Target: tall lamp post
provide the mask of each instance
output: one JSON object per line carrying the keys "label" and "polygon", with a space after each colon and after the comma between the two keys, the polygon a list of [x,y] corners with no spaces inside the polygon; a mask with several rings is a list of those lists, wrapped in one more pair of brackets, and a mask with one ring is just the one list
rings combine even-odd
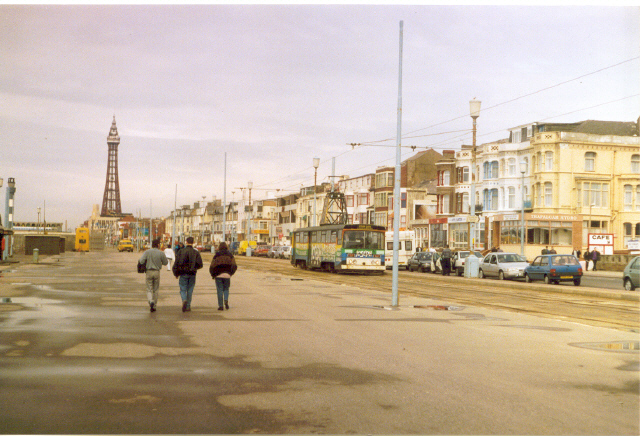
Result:
{"label": "tall lamp post", "polygon": [[[7,229],[13,229],[13,217],[14,199],[14,195],[16,190],[15,185],[15,178],[8,178],[8,184],[6,190],[5,213],[5,224]],[[7,259],[13,255],[13,236],[10,241],[5,242],[5,248],[3,256],[3,259]]]}
{"label": "tall lamp post", "polygon": [[204,218],[206,210],[206,201],[205,203],[206,196],[202,196],[203,201],[204,205],[203,211],[201,219],[200,228],[201,226],[201,246],[204,247]]}
{"label": "tall lamp post", "polygon": [[315,228],[316,224],[316,202],[317,204],[316,195],[317,173],[317,170],[319,166],[320,160],[319,158],[313,158],[314,176],[314,198],[313,219],[313,225]]}
{"label": "tall lamp post", "polygon": [[37,232],[39,235],[40,231],[40,218],[41,208],[39,207],[37,207],[38,221],[37,228]]}
{"label": "tall lamp post", "polygon": [[524,249],[525,231],[524,208],[525,201],[524,190],[524,176],[527,169],[527,165],[524,161],[520,163],[521,181],[521,194],[522,198],[521,217],[521,255],[524,256]]}
{"label": "tall lamp post", "polygon": [[249,195],[248,199],[249,201],[249,213],[247,219],[247,238],[246,238],[249,242],[251,239],[251,217],[252,213],[251,196],[251,192],[253,184],[250,180],[248,183]]}
{"label": "tall lamp post", "polygon": [[469,102],[470,106],[470,115],[473,121],[472,142],[471,184],[471,189],[469,201],[471,217],[470,233],[470,251],[475,250],[476,222],[475,209],[476,187],[476,133],[477,129],[476,122],[480,112],[481,101],[474,99]]}

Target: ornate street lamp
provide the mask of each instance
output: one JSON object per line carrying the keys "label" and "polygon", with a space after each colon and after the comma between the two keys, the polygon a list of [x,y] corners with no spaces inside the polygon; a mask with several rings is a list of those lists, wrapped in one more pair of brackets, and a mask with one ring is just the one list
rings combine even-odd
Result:
{"label": "ornate street lamp", "polygon": [[472,142],[471,184],[471,190],[469,199],[471,216],[470,217],[471,222],[470,229],[470,236],[469,240],[470,246],[470,251],[475,251],[476,221],[475,211],[476,185],[476,134],[477,128],[476,121],[479,116],[481,104],[481,101],[475,100],[475,98],[469,102],[470,106],[470,115],[473,121]]}
{"label": "ornate street lamp", "polygon": [[319,166],[320,160],[319,158],[313,158],[313,166],[315,170],[314,173],[314,198],[313,219],[313,225],[315,228],[316,224],[316,194],[317,174],[317,170]]}

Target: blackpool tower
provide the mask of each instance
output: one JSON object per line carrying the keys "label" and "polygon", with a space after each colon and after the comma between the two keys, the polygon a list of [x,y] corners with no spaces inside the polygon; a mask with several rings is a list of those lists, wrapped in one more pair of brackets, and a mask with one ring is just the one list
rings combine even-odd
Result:
{"label": "blackpool tower", "polygon": [[108,148],[108,160],[106,180],[101,211],[101,216],[116,216],[121,215],[121,208],[118,173],[118,164],[117,151],[120,140],[117,129],[114,115],[113,121],[110,130],[107,140]]}

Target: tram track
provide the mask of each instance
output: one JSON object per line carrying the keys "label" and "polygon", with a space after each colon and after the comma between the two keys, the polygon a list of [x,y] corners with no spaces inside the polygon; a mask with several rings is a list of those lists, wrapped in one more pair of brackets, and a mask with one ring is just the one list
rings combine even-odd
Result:
{"label": "tram track", "polygon": [[[494,280],[471,279],[453,276],[446,277],[434,274],[400,272],[399,277],[399,296],[415,296],[445,301],[455,305],[474,306],[514,312],[627,331],[640,331],[640,305],[637,300],[630,299],[608,298],[595,292],[591,295],[584,291],[577,293],[573,290],[561,285],[551,285],[529,284],[515,281],[501,282]],[[303,270],[294,267],[286,260],[237,256],[239,267],[295,278],[310,279],[336,284],[342,284],[365,289],[391,293],[392,275],[389,271],[384,275],[349,274],[334,274],[316,271]]]}

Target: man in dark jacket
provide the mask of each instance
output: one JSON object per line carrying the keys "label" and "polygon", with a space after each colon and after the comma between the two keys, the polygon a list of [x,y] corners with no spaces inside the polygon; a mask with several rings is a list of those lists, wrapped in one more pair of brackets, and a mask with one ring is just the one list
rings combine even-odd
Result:
{"label": "man in dark jacket", "polygon": [[447,244],[442,252],[441,264],[442,268],[442,275],[449,275],[451,271],[451,266],[452,252],[448,245]]}
{"label": "man in dark jacket", "polygon": [[197,270],[203,268],[203,262],[200,253],[193,248],[194,238],[189,236],[186,241],[187,245],[176,253],[176,259],[172,269],[174,276],[179,279],[180,294],[182,299],[182,312],[191,311],[191,306],[192,294],[195,286]]}
{"label": "man in dark jacket", "polygon": [[231,276],[236,272],[237,268],[235,260],[226,243],[225,242],[221,242],[210,266],[210,273],[216,284],[219,308],[218,310],[230,309],[228,304],[230,283]]}

